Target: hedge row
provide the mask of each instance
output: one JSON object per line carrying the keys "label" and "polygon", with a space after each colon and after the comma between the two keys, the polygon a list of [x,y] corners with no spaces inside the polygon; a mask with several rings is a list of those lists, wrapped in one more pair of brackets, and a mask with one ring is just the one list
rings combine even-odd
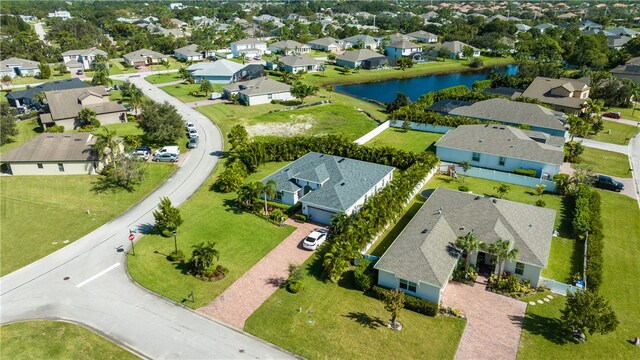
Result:
{"label": "hedge row", "polygon": [[[429,316],[434,317],[438,314],[438,304],[430,301],[412,296],[405,293],[405,302],[404,307],[409,310]],[[376,285],[372,287],[371,292],[374,297],[380,300],[384,300],[384,293],[389,290]]]}
{"label": "hedge row", "polygon": [[534,169],[521,169],[519,168],[512,171],[514,172],[512,173],[517,174],[536,178],[537,171]]}
{"label": "hedge row", "polygon": [[585,271],[588,289],[597,291],[602,282],[603,260],[603,226],[601,218],[601,201],[599,193],[595,190],[587,186],[581,186],[576,193],[574,203],[574,210],[572,223],[574,235],[581,239],[588,239],[587,244],[586,267]]}

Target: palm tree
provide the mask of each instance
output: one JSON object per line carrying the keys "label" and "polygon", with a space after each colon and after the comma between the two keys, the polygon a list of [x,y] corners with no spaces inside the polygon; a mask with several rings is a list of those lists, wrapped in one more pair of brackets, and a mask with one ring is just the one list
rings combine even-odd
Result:
{"label": "palm tree", "polygon": [[635,84],[633,87],[633,88],[632,92],[634,100],[633,101],[633,106],[632,115],[633,117],[637,106],[637,103],[640,102],[640,84]]}
{"label": "palm tree", "polygon": [[142,103],[143,98],[143,94],[139,88],[138,88],[134,85],[132,85],[129,91],[129,101],[134,111],[134,113],[136,117],[137,120],[138,117],[138,109]]}
{"label": "palm tree", "polygon": [[263,195],[265,207],[265,214],[269,215],[268,214],[267,202],[275,197],[276,193],[277,183],[273,180],[269,180],[260,190],[260,194]]}
{"label": "palm tree", "polygon": [[79,111],[77,116],[83,126],[92,124],[96,118],[96,112],[89,108],[83,108]]}
{"label": "palm tree", "polygon": [[199,90],[205,92],[205,96],[208,98],[209,93],[213,91],[213,86],[210,81],[209,81],[205,79],[201,82]]}
{"label": "palm tree", "polygon": [[456,242],[456,246],[466,252],[465,267],[465,275],[468,274],[471,256],[473,252],[479,249],[484,247],[484,243],[478,240],[475,234],[471,232],[466,235],[459,237]]}
{"label": "palm tree", "polygon": [[191,263],[193,268],[195,272],[199,274],[203,274],[207,270],[211,268],[214,263],[214,258],[219,261],[219,250],[215,249],[216,243],[208,241],[209,242],[202,242],[199,244],[192,246],[194,248],[192,252]]}
{"label": "palm tree", "polygon": [[115,157],[118,147],[118,143],[116,139],[116,131],[104,128],[104,131],[99,132],[95,135],[97,139],[94,145],[94,150],[98,159],[98,161],[102,161],[105,157],[108,158],[115,168],[116,164]]}
{"label": "palm tree", "polygon": [[485,247],[486,250],[497,257],[496,262],[495,274],[499,275],[503,273],[504,263],[506,260],[511,261],[516,260],[519,256],[519,250],[515,248],[511,249],[511,244],[508,240],[501,239]]}

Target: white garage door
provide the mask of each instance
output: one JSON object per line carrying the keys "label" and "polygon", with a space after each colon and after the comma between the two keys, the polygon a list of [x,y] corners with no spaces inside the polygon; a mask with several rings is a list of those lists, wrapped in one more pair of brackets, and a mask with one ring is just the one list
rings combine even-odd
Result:
{"label": "white garage door", "polygon": [[310,206],[308,206],[308,208],[309,220],[316,223],[322,224],[329,225],[332,217],[335,213],[321,209]]}

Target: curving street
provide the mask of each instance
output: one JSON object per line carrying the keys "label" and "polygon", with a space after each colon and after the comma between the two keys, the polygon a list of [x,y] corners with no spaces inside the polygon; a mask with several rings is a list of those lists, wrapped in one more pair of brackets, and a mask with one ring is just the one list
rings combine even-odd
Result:
{"label": "curving street", "polygon": [[199,147],[190,151],[178,169],[154,192],[124,213],[91,233],[54,253],[0,279],[0,323],[4,324],[12,322],[39,319],[62,319],[78,323],[90,328],[142,357],[157,359],[268,358],[291,358],[295,356],[238,330],[214,321],[180,305],[160,297],[140,287],[128,275],[126,268],[126,252],[130,250],[129,229],[146,229],[154,222],[152,213],[161,197],[170,197],[175,206],[184,203],[207,179],[216,165],[223,147],[222,137],[218,129],[208,118],[159,89],[139,76],[120,75],[111,77],[122,81],[127,78],[152,99],[159,102],[167,101],[176,107],[184,119],[195,123],[201,138]]}

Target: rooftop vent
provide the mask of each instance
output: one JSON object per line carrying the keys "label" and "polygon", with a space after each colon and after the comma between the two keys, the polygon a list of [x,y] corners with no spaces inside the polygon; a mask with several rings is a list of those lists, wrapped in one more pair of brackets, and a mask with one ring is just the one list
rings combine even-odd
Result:
{"label": "rooftop vent", "polygon": [[460,227],[459,230],[462,231],[464,230],[464,227]]}
{"label": "rooftop vent", "polygon": [[475,196],[474,200],[479,200],[480,198],[480,196]]}
{"label": "rooftop vent", "polygon": [[420,233],[424,234],[428,232],[428,229],[426,228]]}
{"label": "rooftop vent", "polygon": [[339,185],[341,186],[345,186],[345,182],[343,182]]}
{"label": "rooftop vent", "polygon": [[492,199],[492,201],[494,204],[497,203],[497,199]]}
{"label": "rooftop vent", "polygon": [[75,138],[77,139],[74,139],[74,141],[81,141],[83,140],[79,138]]}
{"label": "rooftop vent", "polygon": [[338,160],[338,163],[342,163],[345,159],[346,158],[340,158],[342,159]]}

